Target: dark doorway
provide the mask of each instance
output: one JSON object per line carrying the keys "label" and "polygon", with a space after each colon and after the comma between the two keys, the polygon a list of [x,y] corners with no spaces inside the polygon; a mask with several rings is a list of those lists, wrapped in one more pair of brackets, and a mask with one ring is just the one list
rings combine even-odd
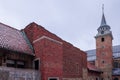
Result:
{"label": "dark doorway", "polygon": [[120,80],[118,78],[114,78],[114,80]]}
{"label": "dark doorway", "polygon": [[35,60],[34,62],[35,68],[35,70],[39,70],[39,60]]}
{"label": "dark doorway", "polygon": [[57,78],[51,78],[48,80],[57,80]]}
{"label": "dark doorway", "polygon": [[95,79],[98,80],[98,78]]}

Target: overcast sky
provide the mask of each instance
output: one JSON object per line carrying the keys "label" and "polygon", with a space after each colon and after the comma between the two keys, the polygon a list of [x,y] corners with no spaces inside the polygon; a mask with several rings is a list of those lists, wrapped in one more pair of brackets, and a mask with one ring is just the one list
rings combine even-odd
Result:
{"label": "overcast sky", "polygon": [[94,37],[97,33],[97,28],[100,26],[102,14],[102,4],[104,4],[105,9],[104,11],[106,19],[108,25],[110,25],[112,33],[113,33],[114,40],[113,41],[113,45],[120,45],[120,0],[0,0],[0,22],[1,22],[15,28],[20,29],[18,30],[22,29],[30,23],[32,22],[36,22],[37,24],[41,25],[47,29],[48,30],[65,40],[69,42],[80,49],[85,51],[86,50],[94,49],[96,44],[95,43],[95,39]]}

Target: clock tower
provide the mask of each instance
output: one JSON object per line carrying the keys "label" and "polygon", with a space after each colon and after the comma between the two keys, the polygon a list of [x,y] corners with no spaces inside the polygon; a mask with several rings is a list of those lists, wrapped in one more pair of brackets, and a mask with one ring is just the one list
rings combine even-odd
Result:
{"label": "clock tower", "polygon": [[112,42],[113,38],[112,33],[110,30],[111,29],[109,25],[107,25],[104,13],[104,10],[103,10],[101,23],[99,28],[97,30],[98,32],[96,36],[95,35],[96,43],[96,61],[95,65],[103,71],[103,73],[101,75],[102,79],[105,80],[112,80],[112,63],[113,65],[112,56]]}

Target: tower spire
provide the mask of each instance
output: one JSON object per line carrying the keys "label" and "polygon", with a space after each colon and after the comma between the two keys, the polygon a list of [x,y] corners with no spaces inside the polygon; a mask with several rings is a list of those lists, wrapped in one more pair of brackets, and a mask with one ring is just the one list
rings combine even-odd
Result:
{"label": "tower spire", "polygon": [[101,25],[100,26],[106,25],[106,20],[104,14],[104,3],[102,6],[102,16]]}
{"label": "tower spire", "polygon": [[102,6],[102,16],[101,23],[98,29],[97,28],[98,34],[94,37],[96,38],[107,35],[110,35],[113,40],[112,32],[111,34],[110,28],[111,29],[109,25],[107,25],[106,20],[104,14],[104,3]]}

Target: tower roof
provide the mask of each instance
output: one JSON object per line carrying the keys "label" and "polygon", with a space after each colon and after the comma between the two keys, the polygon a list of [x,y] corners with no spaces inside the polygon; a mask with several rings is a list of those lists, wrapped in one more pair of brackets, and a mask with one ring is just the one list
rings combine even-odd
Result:
{"label": "tower roof", "polygon": [[101,25],[100,26],[108,25],[106,23],[106,20],[103,12],[102,16]]}
{"label": "tower roof", "polygon": [[101,25],[99,26],[102,26],[107,25],[104,13],[104,3],[102,6],[102,16]]}
{"label": "tower roof", "polygon": [[102,7],[102,16],[101,23],[97,30],[98,32],[98,34],[94,37],[96,38],[100,36],[109,35],[107,34],[111,35],[111,36],[113,40],[112,33],[110,30],[111,29],[109,25],[107,25],[104,13],[104,4]]}
{"label": "tower roof", "polygon": [[110,27],[109,25],[107,25],[106,19],[104,13],[104,5],[102,5],[102,17],[100,27],[99,26],[98,30],[101,28],[106,27],[109,31]]}

